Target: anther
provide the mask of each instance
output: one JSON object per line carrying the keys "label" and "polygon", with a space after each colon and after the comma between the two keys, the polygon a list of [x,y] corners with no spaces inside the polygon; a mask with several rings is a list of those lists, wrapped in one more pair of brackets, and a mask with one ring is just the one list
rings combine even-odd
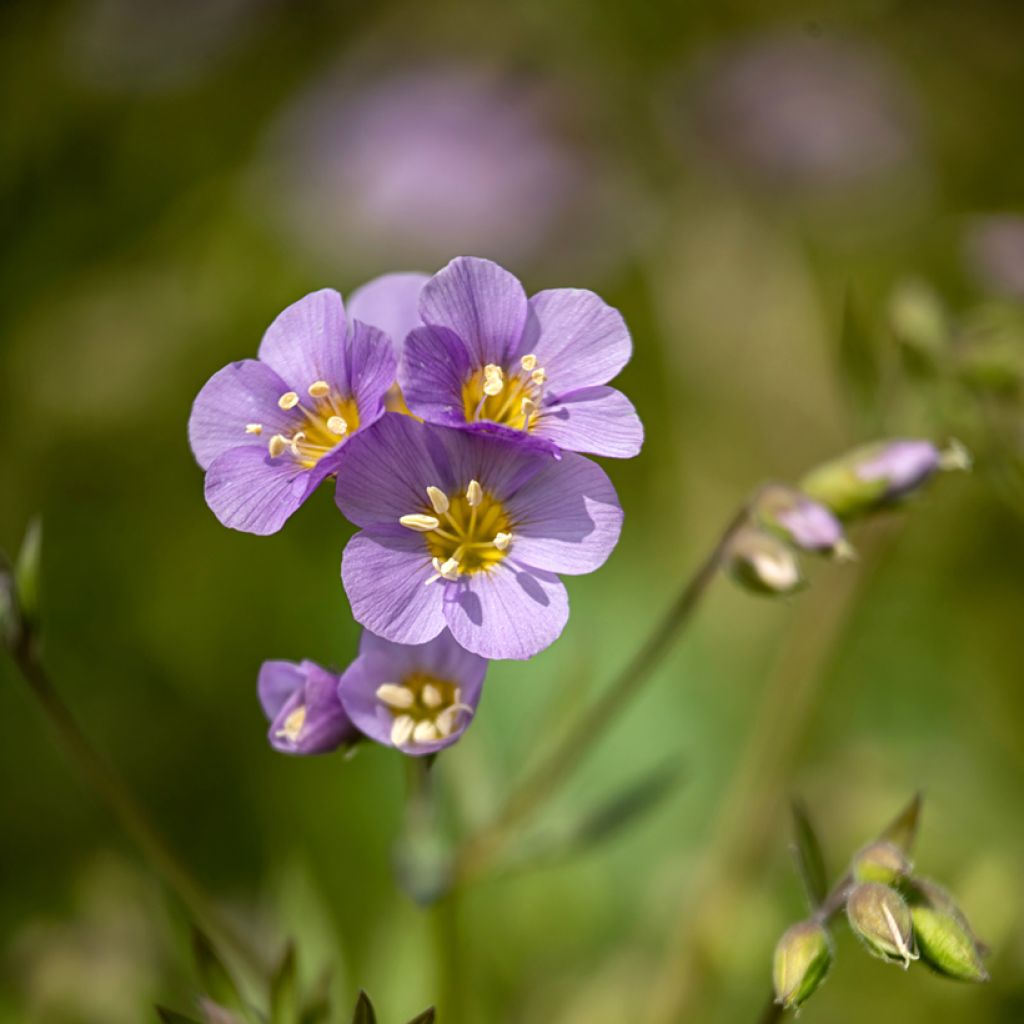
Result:
{"label": "anther", "polygon": [[413,733],[415,726],[413,718],[408,715],[401,715],[394,720],[392,726],[390,736],[391,741],[394,746],[400,747],[407,743]]}
{"label": "anther", "polygon": [[424,720],[416,724],[413,733],[413,740],[417,743],[426,743],[433,742],[440,739],[440,735],[433,722]]}
{"label": "anther", "polygon": [[441,563],[439,559],[434,559],[436,570],[442,578],[452,581],[457,579],[461,571],[458,560],[452,557]]}
{"label": "anther", "polygon": [[246,425],[245,430],[246,434],[255,435],[260,435],[264,429],[261,423],[251,423]]}
{"label": "anther", "polygon": [[532,381],[537,385],[543,385],[546,381],[546,371],[542,368],[538,367],[532,371],[531,376]]}
{"label": "anther", "polygon": [[523,397],[521,404],[521,408],[522,414],[527,421],[536,410],[536,404],[529,398]]}
{"label": "anther", "polygon": [[299,456],[299,448],[306,437],[306,433],[303,431],[297,431],[292,438],[289,447],[294,455]]}
{"label": "anther", "polygon": [[500,551],[505,551],[508,547],[512,539],[512,534],[508,532],[498,532],[493,541],[494,547]]}
{"label": "anther", "polygon": [[348,432],[348,422],[340,415],[335,415],[328,418],[327,423],[327,427],[330,432],[336,435],[341,436]]}
{"label": "anther", "polygon": [[326,397],[330,392],[330,386],[326,381],[318,380],[309,385],[308,390],[309,397],[318,398]]}
{"label": "anther", "polygon": [[295,391],[290,391],[285,393],[278,399],[278,406],[283,410],[288,410],[294,408],[299,402],[299,396]]}
{"label": "anther", "polygon": [[969,451],[962,443],[955,439],[951,439],[947,447],[939,454],[939,465],[941,469],[949,471],[966,471],[972,468],[972,457]]}
{"label": "anther", "polygon": [[404,686],[388,683],[384,683],[376,689],[376,697],[391,708],[398,709],[408,709],[414,704],[414,696],[411,690]]}
{"label": "anther", "polygon": [[535,354],[530,353],[521,357],[520,363],[523,369],[528,372],[533,371],[537,363],[537,358]]}
{"label": "anther", "polygon": [[443,696],[440,690],[433,684],[428,683],[422,688],[421,695],[421,699],[424,706],[429,709],[435,709],[441,706],[443,702]]}
{"label": "anther", "polygon": [[466,499],[471,508],[475,508],[479,506],[483,499],[483,493],[481,485],[477,480],[473,479],[469,484],[466,491]]}
{"label": "anther", "polygon": [[431,485],[426,488],[426,493],[435,512],[439,515],[443,515],[448,511],[450,504],[447,495],[438,487]]}
{"label": "anther", "polygon": [[274,434],[271,438],[268,444],[268,450],[271,457],[274,458],[279,457],[286,449],[289,443],[287,438],[280,434]]}
{"label": "anther", "polygon": [[399,523],[409,529],[419,532],[430,532],[438,528],[439,524],[439,520],[433,516],[421,514],[408,514],[399,518]]}
{"label": "anther", "polygon": [[504,374],[502,368],[495,364],[486,364],[483,371],[484,375],[483,391],[486,396],[494,396],[498,394],[503,390],[504,384]]}
{"label": "anther", "polygon": [[294,743],[298,739],[306,720],[307,710],[305,706],[301,705],[292,711],[286,718],[282,727],[275,732],[276,738],[283,738]]}

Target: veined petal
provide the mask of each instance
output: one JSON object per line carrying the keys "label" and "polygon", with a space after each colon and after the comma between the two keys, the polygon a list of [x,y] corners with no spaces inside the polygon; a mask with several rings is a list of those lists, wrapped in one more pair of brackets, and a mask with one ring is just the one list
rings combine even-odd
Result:
{"label": "veined petal", "polygon": [[259,348],[259,359],[270,367],[294,390],[302,394],[310,384],[322,379],[345,393],[350,390],[345,344],[347,328],[345,312],[340,293],[331,289],[323,289],[307,295],[282,311],[265,333]]}
{"label": "veined petal", "polygon": [[351,320],[359,320],[384,332],[390,339],[397,360],[400,356],[407,334],[421,324],[419,312],[420,294],[430,275],[417,272],[400,272],[383,275],[374,279],[352,292],[347,303],[348,314]]}
{"label": "veined petal", "polygon": [[620,313],[591,291],[579,289],[553,289],[537,293],[529,299],[530,314],[521,345],[521,352],[536,354],[538,366],[543,366],[547,375],[549,393],[559,395],[582,388],[606,384],[620,372],[631,356],[632,344],[628,329]]}
{"label": "veined petal", "polygon": [[461,338],[449,329],[438,327],[421,327],[412,331],[407,337],[399,374],[401,389],[409,409],[417,415],[432,422],[459,425],[465,422],[463,403],[463,387],[471,373],[470,353]]}
{"label": "veined petal", "polygon": [[428,325],[447,328],[462,339],[476,367],[491,363],[505,365],[518,348],[527,316],[527,299],[521,284],[512,274],[492,261],[470,257],[460,257],[453,260],[425,285],[421,294],[420,311],[423,321]]}
{"label": "veined petal", "polygon": [[590,460],[572,453],[565,453],[560,461],[549,460],[544,468],[507,501],[507,509],[514,525],[511,552],[516,559],[549,571],[570,574],[583,574],[594,570],[604,563],[617,543],[622,526],[623,514],[613,485],[602,469]]}
{"label": "veined petal", "polygon": [[351,396],[356,400],[360,421],[360,429],[369,426],[383,415],[385,396],[395,380],[397,371],[396,360],[390,339],[382,330],[356,320],[352,325],[351,337],[345,342],[348,381]]}
{"label": "veined petal", "polygon": [[638,454],[642,446],[644,433],[642,424],[632,404],[621,392],[609,387],[589,387],[562,396],[559,400],[544,408],[535,432],[535,436],[545,438],[564,450],[588,453],[594,455],[619,458],[629,458]]}
{"label": "veined petal", "polygon": [[257,686],[260,703],[266,717],[271,720],[276,717],[289,699],[305,682],[305,674],[300,666],[293,662],[282,660],[271,660],[263,663],[259,672]]}
{"label": "veined petal", "polygon": [[440,587],[425,585],[432,572],[431,561],[421,537],[397,526],[393,530],[361,531],[349,541],[343,553],[341,575],[354,617],[364,627],[393,642],[408,644],[424,643],[434,638],[445,626],[442,604],[443,597]]}
{"label": "veined petal", "polygon": [[[193,404],[188,427],[190,444],[197,461],[205,470],[216,457],[229,450],[248,444],[264,448],[268,436],[287,429],[287,417],[277,404],[279,396],[288,389],[279,376],[268,366],[256,360],[241,360],[224,367],[212,376],[200,391]],[[246,434],[246,426],[257,423],[264,429],[261,435]]]}
{"label": "veined petal", "polygon": [[423,644],[396,644],[368,631],[364,631],[360,641],[360,655],[386,663],[396,675],[404,676],[416,672],[425,672],[447,680],[456,681],[462,686],[475,686],[478,692],[487,669],[487,660],[468,651],[456,642],[449,631],[445,630],[432,640]]}
{"label": "veined petal", "polygon": [[568,619],[568,596],[562,583],[555,575],[507,559],[486,572],[481,572],[446,586],[444,597],[444,616],[455,639],[469,651],[490,659],[527,659],[550,645],[561,633]]}

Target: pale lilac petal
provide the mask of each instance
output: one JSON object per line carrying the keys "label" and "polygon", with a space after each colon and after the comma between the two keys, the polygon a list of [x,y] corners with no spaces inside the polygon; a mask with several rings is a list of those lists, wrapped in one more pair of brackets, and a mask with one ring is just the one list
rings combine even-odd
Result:
{"label": "pale lilac petal", "polygon": [[547,647],[561,634],[568,617],[568,596],[562,583],[556,575],[516,563],[509,557],[489,571],[477,573],[447,587],[445,592],[444,613],[448,626],[456,640],[469,651],[491,659],[527,659]]}
{"label": "pale lilac petal", "polygon": [[259,359],[277,372],[290,388],[302,394],[315,381],[324,380],[345,393],[349,391],[348,367],[345,346],[347,328],[345,311],[340,294],[332,289],[323,289],[307,295],[291,305],[278,315],[266,332],[259,347]]}
{"label": "pale lilac petal", "polygon": [[583,574],[594,570],[604,563],[617,543],[622,526],[623,514],[613,485],[602,469],[590,460],[572,453],[566,453],[560,461],[549,460],[543,469],[506,502],[506,508],[514,525],[510,556],[517,560],[548,571],[569,574]]}
{"label": "pale lilac petal", "polygon": [[350,295],[347,304],[348,317],[353,321],[357,320],[377,328],[390,338],[397,359],[400,355],[406,338],[410,331],[421,324],[419,312],[420,294],[430,275],[416,272],[399,272],[380,276],[357,289]]}
{"label": "pale lilac petal", "polygon": [[[265,448],[267,436],[287,430],[287,415],[277,406],[278,398],[289,389],[271,368],[256,360],[243,360],[232,363],[215,373],[203,387],[194,401],[188,427],[191,448],[199,465],[205,470],[217,456],[231,449],[249,444]],[[262,435],[246,434],[248,424],[260,424],[265,428]]]}
{"label": "pale lilac petal", "polygon": [[343,553],[341,575],[354,617],[361,625],[387,639],[399,643],[423,643],[434,638],[444,627],[443,596],[440,586],[426,584],[433,571],[423,536],[396,526],[391,534],[383,530],[359,532],[349,541]]}
{"label": "pale lilac petal", "polygon": [[[303,661],[300,666],[293,666],[298,676],[298,683],[276,712],[267,716],[271,719],[267,737],[271,745],[280,752],[291,755],[309,755],[326,753],[336,749],[343,744],[355,742],[360,736],[338,696],[338,677],[310,661]],[[300,708],[304,710],[300,726],[296,734],[290,718]],[[262,689],[264,672],[261,672],[260,684]]]}
{"label": "pale lilac petal", "polygon": [[513,275],[492,261],[470,257],[460,257],[453,260],[426,284],[421,295],[420,313],[425,324],[449,328],[464,341],[475,366],[491,363],[505,365],[518,348],[527,316],[527,299],[521,284]]}
{"label": "pale lilac petal", "polygon": [[549,393],[557,396],[583,388],[606,384],[618,374],[629,360],[632,350],[630,334],[620,313],[591,291],[578,289],[553,289],[537,293],[529,299],[530,314],[519,353],[533,352],[547,375]]}
{"label": "pale lilac petal", "polygon": [[358,321],[353,324],[351,336],[345,346],[348,393],[356,399],[361,429],[369,426],[383,415],[385,397],[396,378],[397,370],[395,355],[389,337],[381,330]]}
{"label": "pale lilac petal", "polygon": [[421,327],[411,332],[407,338],[399,371],[402,393],[410,410],[417,415],[432,422],[461,426],[465,421],[463,387],[471,375],[470,356],[461,338],[446,328],[434,327]]}
{"label": "pale lilac petal", "polygon": [[874,447],[869,456],[857,466],[856,473],[859,478],[866,481],[884,480],[887,488],[885,496],[887,500],[893,500],[911,492],[932,475],[940,466],[940,451],[928,440],[900,439],[880,443]]}
{"label": "pale lilac petal", "polygon": [[260,669],[257,686],[261,706],[267,718],[272,719],[276,717],[290,697],[303,685],[306,677],[300,666],[293,662],[281,660],[265,661]]}
{"label": "pale lilac petal", "polygon": [[236,530],[261,535],[276,533],[305,500],[329,470],[328,459],[321,460],[313,469],[307,470],[288,457],[271,458],[264,446],[235,448],[218,456],[208,468],[205,481],[206,502],[223,525]]}
{"label": "pale lilac petal", "polygon": [[638,454],[643,444],[643,426],[631,402],[620,392],[609,387],[590,387],[570,393],[544,409],[535,430],[535,434],[552,442],[563,450],[583,452],[606,457],[629,458]]}

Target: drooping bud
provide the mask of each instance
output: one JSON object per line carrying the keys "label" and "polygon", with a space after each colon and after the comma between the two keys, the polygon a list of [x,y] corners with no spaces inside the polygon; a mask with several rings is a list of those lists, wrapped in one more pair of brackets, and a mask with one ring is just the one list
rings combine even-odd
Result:
{"label": "drooping bud", "polygon": [[905,970],[918,955],[914,949],[913,926],[909,907],[900,894],[882,883],[866,882],[854,886],[847,898],[846,910],[851,927],[872,954],[888,962],[901,963]]}
{"label": "drooping bud", "polygon": [[726,557],[726,565],[733,578],[744,587],[762,594],[781,595],[789,594],[801,588],[804,582],[797,557],[791,548],[775,536],[759,528],[749,527],[737,533],[729,547]]}
{"label": "drooping bud", "polygon": [[912,879],[908,885],[908,901],[917,945],[922,961],[937,972],[955,979],[976,982],[988,981],[989,975],[982,960],[982,948],[964,915],[944,888],[926,879]]}
{"label": "drooping bud", "polygon": [[891,886],[911,871],[912,866],[900,849],[892,843],[877,840],[860,851],[853,858],[851,868],[854,879],[858,882],[878,882]]}
{"label": "drooping bud", "polygon": [[939,470],[967,469],[970,465],[970,456],[962,446],[954,441],[943,451],[927,440],[898,439],[862,446],[813,470],[801,481],[800,488],[810,497],[826,505],[841,518],[848,519],[869,514],[901,500],[920,488]]}
{"label": "drooping bud", "polygon": [[773,965],[773,977],[776,1001],[786,1009],[798,1007],[809,998],[825,978],[831,965],[833,955],[831,937],[823,925],[814,919],[793,924],[782,936],[776,946]]}
{"label": "drooping bud", "polygon": [[832,511],[824,505],[808,497],[797,489],[780,484],[773,484],[762,489],[758,496],[754,513],[762,525],[801,550],[819,553],[830,553],[838,557],[852,557],[852,549],[844,537],[842,525]]}

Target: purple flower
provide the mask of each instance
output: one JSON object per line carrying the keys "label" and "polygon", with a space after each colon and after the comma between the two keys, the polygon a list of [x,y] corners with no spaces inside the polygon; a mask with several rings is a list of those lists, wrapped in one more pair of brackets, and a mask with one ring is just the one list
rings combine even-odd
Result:
{"label": "purple flower", "polygon": [[620,392],[606,386],[629,361],[632,346],[629,332],[620,314],[589,290],[549,289],[528,299],[518,279],[489,260],[464,257],[453,260],[422,288],[419,311],[425,326],[413,330],[407,340],[399,379],[410,410],[429,421],[493,434],[521,442],[528,438],[551,450],[561,449],[615,457],[632,457],[640,451],[644,431],[633,406]]}
{"label": "purple flower", "polygon": [[338,698],[338,677],[312,662],[267,661],[262,665],[258,679],[259,700],[270,723],[268,738],[271,745],[282,753],[297,755],[325,753],[359,738],[359,734]]}
{"label": "purple flower", "polygon": [[364,631],[359,655],[343,673],[337,688],[338,697],[352,721],[368,738],[415,756],[433,753],[456,742],[468,726],[479,702],[488,661],[463,649],[446,629],[427,643],[414,645],[395,644]]}
{"label": "purple flower", "polygon": [[935,473],[943,464],[942,452],[931,442],[926,440],[894,440],[865,451],[863,460],[859,462],[855,469],[856,476],[863,481],[883,483],[885,489],[880,499],[887,502],[897,500],[915,490]]}
{"label": "purple flower", "polygon": [[601,468],[583,457],[567,453],[561,459],[497,438],[418,422],[407,416],[388,414],[346,446],[339,459],[336,500],[343,513],[362,530],[346,545],[341,574],[356,619],[369,630],[396,643],[421,644],[448,628],[463,647],[484,657],[526,659],[555,641],[568,618],[568,598],[557,573],[584,574],[601,566],[618,540],[623,516],[613,487]]}
{"label": "purple flower", "polygon": [[[348,439],[383,414],[385,398],[396,378],[396,357],[387,334],[359,319],[348,323],[340,294],[326,289],[309,294],[283,311],[265,333],[256,360],[242,360],[224,367],[206,383],[195,400],[189,423],[190,444],[197,460],[206,473],[205,493],[208,504],[224,526],[261,535],[277,532],[324,478],[334,473],[338,454]],[[417,321],[409,319],[423,280],[419,274],[382,277],[355,293],[353,312],[371,315],[390,330],[406,332]]]}
{"label": "purple flower", "polygon": [[763,488],[757,500],[756,513],[763,524],[783,536],[787,541],[803,551],[834,554],[849,557],[852,551],[844,536],[843,527],[836,515],[825,505],[808,497],[797,489],[778,484]]}

